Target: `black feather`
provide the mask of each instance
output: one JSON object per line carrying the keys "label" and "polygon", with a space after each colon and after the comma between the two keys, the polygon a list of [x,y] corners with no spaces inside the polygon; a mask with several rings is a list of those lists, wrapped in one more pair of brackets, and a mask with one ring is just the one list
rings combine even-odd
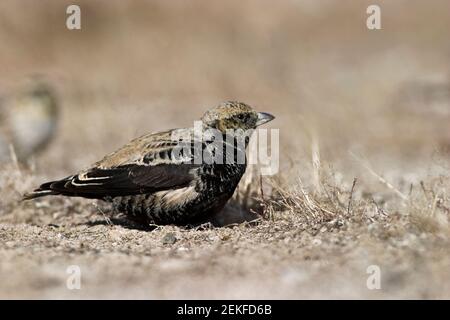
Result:
{"label": "black feather", "polygon": [[30,199],[42,196],[49,195],[80,196],[81,197],[101,199],[108,197],[126,196],[159,191],[171,188],[179,188],[187,186],[194,178],[190,170],[199,166],[192,164],[161,164],[159,165],[129,165],[108,169],[101,169],[95,168],[83,174],[71,176],[60,180],[48,182],[42,185],[31,193],[24,196],[24,199]]}

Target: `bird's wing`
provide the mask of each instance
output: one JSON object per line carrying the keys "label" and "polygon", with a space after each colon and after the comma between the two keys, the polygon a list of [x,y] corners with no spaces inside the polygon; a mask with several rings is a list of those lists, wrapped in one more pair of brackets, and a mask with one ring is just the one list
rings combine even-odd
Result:
{"label": "bird's wing", "polygon": [[122,196],[148,193],[170,189],[177,189],[189,185],[194,178],[194,175],[191,170],[195,168],[195,165],[189,164],[162,164],[153,166],[139,165],[127,165],[109,169],[101,169],[93,168],[83,173],[68,177],[64,179],[43,184],[37,191],[49,190],[58,194],[70,196],[78,196],[90,198],[100,198]]}
{"label": "bird's wing", "polygon": [[147,134],[131,141],[116,151],[106,156],[101,160],[94,164],[94,167],[105,169],[112,168],[129,164],[142,164],[155,165],[165,163],[169,164],[172,163],[186,162],[179,159],[174,160],[170,159],[171,153],[175,148],[182,146],[185,144],[191,144],[191,140],[188,139],[192,133],[192,129],[175,129],[167,131]]}
{"label": "bird's wing", "polygon": [[[34,191],[35,196],[50,194],[59,194],[69,196],[78,196],[90,198],[101,198],[131,195],[154,192],[162,190],[182,188],[190,184],[195,178],[195,170],[200,166],[187,159],[174,161],[170,159],[170,152],[181,143],[173,139],[171,131],[161,133],[151,134],[136,139],[95,164],[91,168],[77,174],[58,181],[54,181],[43,184],[40,188]],[[28,198],[34,197],[32,192]]]}

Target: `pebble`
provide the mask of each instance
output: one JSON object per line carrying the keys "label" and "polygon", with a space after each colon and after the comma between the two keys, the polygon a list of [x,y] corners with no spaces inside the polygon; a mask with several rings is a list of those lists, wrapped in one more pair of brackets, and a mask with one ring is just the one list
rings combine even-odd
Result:
{"label": "pebble", "polygon": [[168,232],[170,233],[165,234],[163,238],[162,239],[162,243],[165,245],[170,245],[174,244],[177,240],[177,239],[174,233],[172,232]]}

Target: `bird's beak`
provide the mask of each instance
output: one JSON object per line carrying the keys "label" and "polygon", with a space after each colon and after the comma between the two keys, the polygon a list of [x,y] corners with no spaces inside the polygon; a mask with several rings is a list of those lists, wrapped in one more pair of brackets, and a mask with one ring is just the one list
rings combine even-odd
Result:
{"label": "bird's beak", "polygon": [[275,117],[272,115],[268,113],[262,112],[260,112],[256,115],[258,115],[257,119],[256,126],[259,126],[268,122],[274,119]]}

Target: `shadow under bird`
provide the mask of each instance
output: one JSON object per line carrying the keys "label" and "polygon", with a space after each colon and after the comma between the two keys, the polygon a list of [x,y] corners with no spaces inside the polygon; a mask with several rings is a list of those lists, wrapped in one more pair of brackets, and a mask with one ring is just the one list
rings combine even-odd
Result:
{"label": "shadow under bird", "polygon": [[[231,101],[222,103],[218,107],[208,110],[201,119],[202,132],[210,130],[218,133],[221,139],[198,136],[194,127],[171,130],[148,134],[135,139],[116,151],[106,156],[88,169],[60,180],[45,183],[32,192],[24,195],[25,200],[50,195],[57,195],[105,200],[113,203],[114,210],[124,213],[133,220],[146,224],[174,224],[183,225],[201,222],[222,209],[233,194],[246,168],[245,150],[248,144],[251,132],[257,127],[274,119],[271,114],[254,111],[248,104]],[[217,159],[217,154],[230,157],[233,161],[205,161],[206,158]],[[202,161],[196,161],[195,157],[201,152],[203,156]],[[239,155],[243,153],[243,161],[239,161]],[[177,152],[183,156],[174,157]],[[179,152],[186,149],[190,152]]]}

